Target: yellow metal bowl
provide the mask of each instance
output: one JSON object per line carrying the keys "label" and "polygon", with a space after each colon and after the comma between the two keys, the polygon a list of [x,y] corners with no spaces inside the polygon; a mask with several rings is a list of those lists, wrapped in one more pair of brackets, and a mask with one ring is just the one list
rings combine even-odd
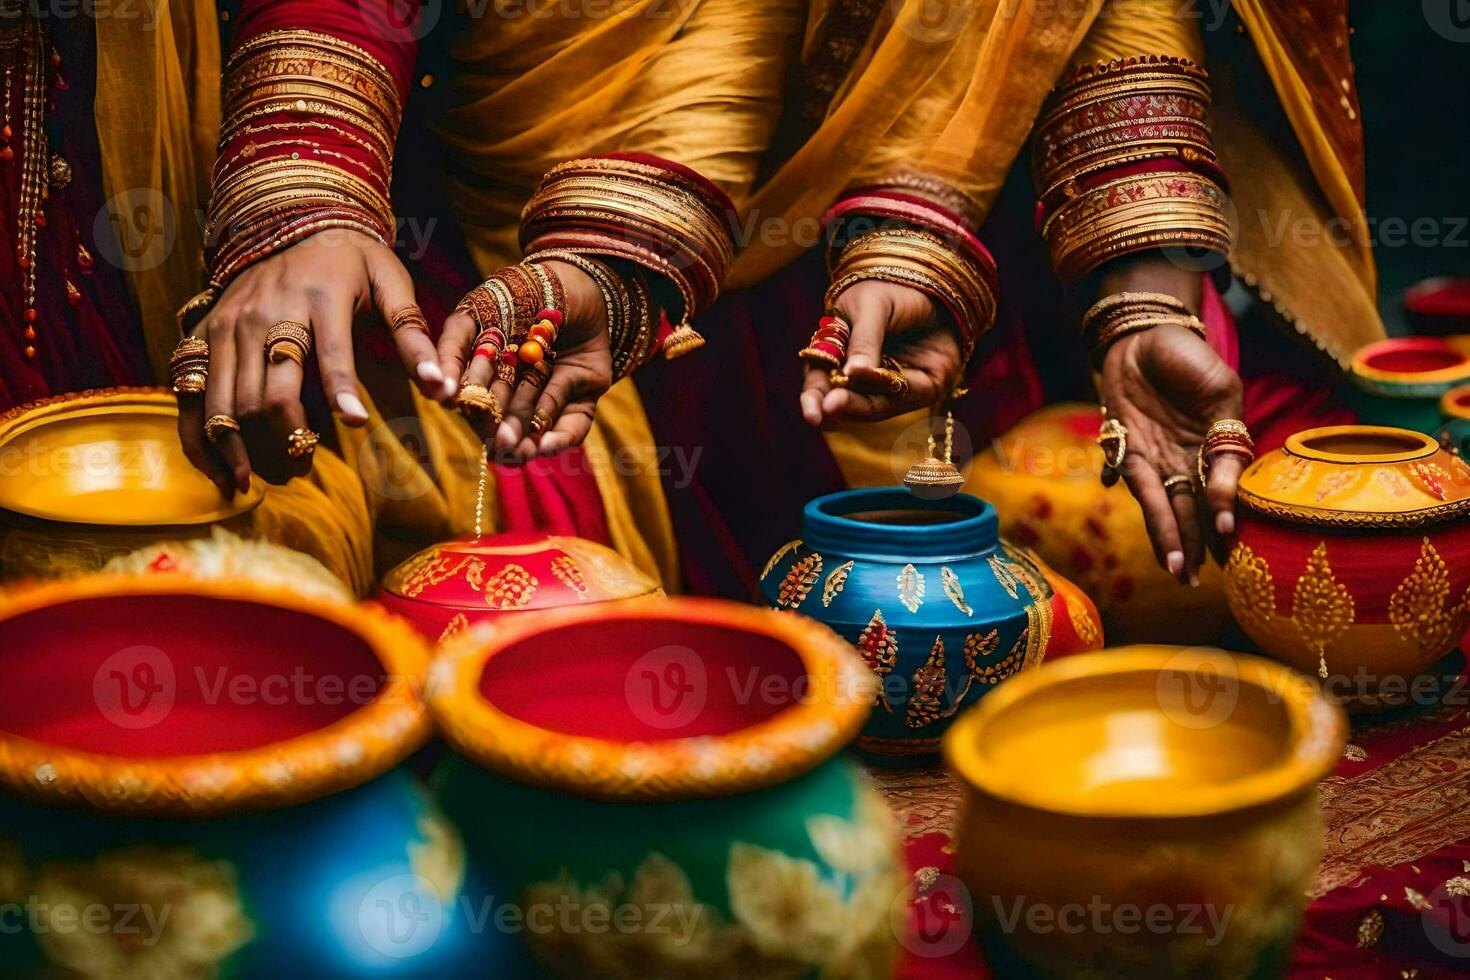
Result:
{"label": "yellow metal bowl", "polygon": [[83,392],[20,406],[0,416],[0,508],[46,521],[72,524],[139,527],[211,525],[247,513],[259,505],[264,496],[264,484],[254,478],[249,492],[224,500],[215,486],[187,460],[178,440],[176,399],[163,389],[134,388]]}

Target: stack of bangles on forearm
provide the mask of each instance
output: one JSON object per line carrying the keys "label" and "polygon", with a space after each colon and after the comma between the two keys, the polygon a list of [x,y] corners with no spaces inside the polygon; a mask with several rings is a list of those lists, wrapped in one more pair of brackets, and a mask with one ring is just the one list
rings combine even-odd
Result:
{"label": "stack of bangles on forearm", "polygon": [[[856,189],[845,195],[827,215],[829,285],[824,300],[826,310],[836,312],[842,293],[859,281],[876,280],[910,287],[925,293],[957,329],[964,359],[968,359],[980,337],[994,324],[997,298],[997,280],[993,259],[970,230],[969,218],[952,210],[957,192],[933,178],[905,175],[904,182]],[[854,382],[840,371],[846,359],[850,325],[834,312],[828,312],[799,356],[810,365],[831,368],[833,384],[844,385]],[[907,392],[907,382],[893,360],[885,356],[884,365],[873,373],[887,384],[887,393],[900,396]]]}
{"label": "stack of bangles on forearm", "polygon": [[1100,368],[1106,351],[1116,342],[1126,336],[1161,326],[1179,326],[1191,331],[1202,340],[1206,337],[1204,324],[1178,299],[1166,294],[1150,292],[1119,292],[1104,297],[1087,310],[1082,319],[1082,334],[1094,366]]}
{"label": "stack of bangles on forearm", "polygon": [[216,290],[251,263],[327,228],[351,229],[384,243],[393,242],[396,224],[389,198],[392,154],[402,110],[402,95],[390,71],[367,51],[331,35],[301,30],[278,30],[251,37],[236,47],[225,73],[221,134],[205,237],[210,246],[210,284]]}
{"label": "stack of bangles on forearm", "polygon": [[1211,95],[1205,71],[1186,59],[1142,56],[1082,67],[1054,91],[1036,130],[1032,177],[1039,197],[1038,218],[1055,269],[1063,280],[1076,281],[1112,258],[1149,249],[1174,246],[1225,255],[1230,249],[1231,229],[1226,209],[1226,178],[1216,158],[1206,117]]}

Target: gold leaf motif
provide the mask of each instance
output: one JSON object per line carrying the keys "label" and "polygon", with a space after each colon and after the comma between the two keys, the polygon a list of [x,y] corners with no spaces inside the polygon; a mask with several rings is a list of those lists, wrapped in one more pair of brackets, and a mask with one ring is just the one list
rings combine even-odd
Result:
{"label": "gold leaf motif", "polygon": [[550,568],[554,576],[577,595],[579,601],[585,600],[589,590],[585,577],[574,559],[566,555],[559,555],[550,562]]}
{"label": "gold leaf motif", "polygon": [[1405,899],[1410,906],[1422,912],[1433,911],[1435,906],[1428,901],[1423,894],[1409,886],[1404,886]]}
{"label": "gold leaf motif", "polygon": [[1366,761],[1368,757],[1366,750],[1355,744],[1349,743],[1344,746],[1342,753],[1342,757],[1352,762],[1359,763]]}
{"label": "gold leaf motif", "polygon": [[483,560],[476,558],[468,558],[465,564],[465,576],[467,584],[476,591],[482,591],[484,586],[484,575],[486,566]]}
{"label": "gold leaf motif", "polygon": [[946,684],[945,651],[942,637],[937,635],[928,658],[914,674],[912,680],[912,692],[907,705],[905,723],[910,728],[921,728],[939,719],[942,712],[942,698]]}
{"label": "gold leaf motif", "polygon": [[1444,881],[1444,888],[1446,895],[1457,898],[1470,897],[1470,878],[1463,876],[1454,876]]}
{"label": "gold leaf motif", "polygon": [[1005,658],[996,663],[987,666],[975,673],[975,680],[993,686],[1019,671],[1025,662],[1030,632],[1029,627],[1016,640]]}
{"label": "gold leaf motif", "polygon": [[985,668],[978,662],[983,658],[992,655],[999,646],[999,630],[993,629],[986,633],[972,633],[967,636],[964,648],[964,658],[967,670],[972,675],[976,676],[983,673]]}
{"label": "gold leaf motif", "polygon": [[485,583],[485,596],[487,605],[500,610],[513,609],[523,607],[531,601],[539,584],[539,580],[519,564],[512,563],[506,565]]}
{"label": "gold leaf motif", "polygon": [[944,593],[953,602],[957,609],[967,616],[973,616],[973,611],[971,607],[965,600],[964,594],[957,574],[947,566],[941,566],[941,577]]}
{"label": "gold leaf motif", "polygon": [[1309,558],[1305,570],[1298,580],[1294,591],[1292,620],[1303,642],[1319,658],[1319,674],[1327,678],[1325,648],[1345,633],[1355,620],[1355,606],[1351,594],[1333,575],[1328,558],[1326,542],[1320,542]]}
{"label": "gold leaf motif", "polygon": [[1239,542],[1231,552],[1225,568],[1226,595],[1231,609],[1239,620],[1264,629],[1276,613],[1275,589],[1267,562],[1243,542]]}
{"label": "gold leaf motif", "polygon": [[407,597],[416,597],[426,589],[447,579],[458,571],[464,561],[463,556],[445,556],[435,548],[411,558],[402,571],[402,593]]}
{"label": "gold leaf motif", "polygon": [[464,613],[456,613],[448,622],[439,636],[438,641],[440,643],[461,632],[469,626],[468,620]]}
{"label": "gold leaf motif", "polygon": [[[898,654],[897,632],[887,626],[881,610],[876,610],[869,622],[860,634],[856,645],[869,669],[881,679],[886,678],[895,666]],[[892,714],[892,707],[887,697],[885,686],[880,685],[873,704],[882,706],[887,713]]]}
{"label": "gold leaf motif", "polygon": [[1324,501],[1327,497],[1347,491],[1357,485],[1362,477],[1362,471],[1356,468],[1344,468],[1333,471],[1320,482],[1317,488],[1315,496],[1318,502]]}
{"label": "gold leaf motif", "polygon": [[801,545],[802,541],[798,538],[784,544],[772,555],[761,572],[760,579],[764,580],[785,556]]}
{"label": "gold leaf motif", "polygon": [[1387,469],[1376,470],[1374,479],[1388,492],[1394,496],[1399,497],[1407,496],[1412,490],[1412,485],[1405,476],[1397,470]]}
{"label": "gold leaf motif", "polygon": [[1308,460],[1297,457],[1293,457],[1288,464],[1278,470],[1272,482],[1271,487],[1275,492],[1293,490],[1305,484],[1311,474],[1311,465]]}
{"label": "gold leaf motif", "polygon": [[1364,949],[1376,946],[1382,936],[1385,925],[1385,921],[1381,911],[1375,908],[1369,911],[1360,922],[1356,934],[1356,942],[1357,948]]}
{"label": "gold leaf motif", "polygon": [[854,561],[850,560],[836,567],[827,577],[824,584],[822,599],[823,606],[827,608],[844,587],[850,572],[854,565]]}
{"label": "gold leaf motif", "polygon": [[1413,570],[1396,588],[1390,599],[1388,611],[1389,618],[1401,640],[1415,643],[1421,651],[1428,654],[1446,651],[1464,627],[1465,606],[1451,601],[1449,571],[1446,563],[1426,536]]}
{"label": "gold leaf motif", "polygon": [[987,560],[996,579],[1012,599],[1019,598],[1017,588],[1020,579],[1010,565],[996,556],[992,556]]}
{"label": "gold leaf motif", "polygon": [[787,573],[778,588],[777,599],[778,606],[792,608],[799,606],[807,597],[822,571],[823,558],[814,552],[797,561]]}
{"label": "gold leaf motif", "polygon": [[1089,649],[1100,649],[1103,642],[1102,631],[1096,620],[1091,616],[1081,602],[1075,602],[1068,601],[1067,605],[1069,617],[1074,630],[1078,636]]}
{"label": "gold leaf motif", "polygon": [[925,586],[923,574],[919,573],[913,564],[906,564],[897,577],[898,597],[903,605],[912,613],[916,613],[925,596]]}

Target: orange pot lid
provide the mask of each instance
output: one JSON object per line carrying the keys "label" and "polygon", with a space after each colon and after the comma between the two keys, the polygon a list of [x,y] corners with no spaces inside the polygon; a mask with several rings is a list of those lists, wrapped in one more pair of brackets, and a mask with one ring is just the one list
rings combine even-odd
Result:
{"label": "orange pot lid", "polygon": [[176,397],[161,388],[117,388],[76,393],[18,406],[0,416],[0,498],[0,508],[42,519],[73,524],[145,527],[213,524],[252,510],[264,499],[264,483],[254,477],[249,492],[224,500],[215,485],[187,460],[178,440]]}
{"label": "orange pot lid", "polygon": [[1250,510],[1288,521],[1330,526],[1416,526],[1470,514],[1470,466],[1441,448],[1434,438],[1411,430],[1379,426],[1349,425],[1309,429],[1289,437],[1282,448],[1258,458],[1242,475],[1239,486],[1239,501]]}
{"label": "orange pot lid", "polygon": [[610,548],[581,538],[527,533],[510,533],[438,543],[422,550],[392,569],[382,582],[385,591],[408,600],[469,610],[529,610],[630,598],[659,592],[659,584]]}

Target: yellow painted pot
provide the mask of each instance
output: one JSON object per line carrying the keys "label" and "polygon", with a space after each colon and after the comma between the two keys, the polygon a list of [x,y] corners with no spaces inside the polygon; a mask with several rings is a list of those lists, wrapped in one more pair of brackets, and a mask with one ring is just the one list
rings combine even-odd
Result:
{"label": "yellow painted pot", "polygon": [[1036,552],[1046,564],[1081,588],[1095,603],[1109,642],[1216,643],[1229,621],[1218,566],[1209,561],[1201,571],[1199,588],[1186,588],[1156,564],[1140,508],[1124,485],[1101,486],[1102,454],[1095,441],[1102,417],[1096,404],[1066,403],[1046,407],[1027,417],[973,461],[968,489],[996,505],[1002,537]]}
{"label": "yellow painted pot", "polygon": [[99,570],[110,560],[157,541],[208,537],[215,525],[246,534],[253,511],[264,498],[264,485],[256,478],[249,492],[224,501],[216,487],[187,460],[178,440],[176,398],[163,389],[123,388],[74,393],[18,407],[0,415],[0,580],[60,577]]}
{"label": "yellow painted pot", "polygon": [[1405,429],[1357,425],[1310,429],[1289,437],[1282,448],[1262,456],[1247,469],[1240,482],[1237,532],[1226,567],[1226,591],[1234,616],[1259,649],[1303,671],[1320,674],[1330,695],[1359,709],[1433,698],[1433,690],[1418,679],[1456,646],[1470,618],[1470,467],[1441,448],[1433,437]]}
{"label": "yellow painted pot", "polygon": [[944,739],[946,761],[965,786],[966,800],[957,835],[957,870],[970,891],[986,954],[998,974],[1052,977],[1264,977],[1281,973],[1300,921],[1306,889],[1320,860],[1322,824],[1315,786],[1334,764],[1345,739],[1345,716],[1306,678],[1263,658],[1198,648],[1141,645],[1067,658],[1013,678],[955,724]]}

